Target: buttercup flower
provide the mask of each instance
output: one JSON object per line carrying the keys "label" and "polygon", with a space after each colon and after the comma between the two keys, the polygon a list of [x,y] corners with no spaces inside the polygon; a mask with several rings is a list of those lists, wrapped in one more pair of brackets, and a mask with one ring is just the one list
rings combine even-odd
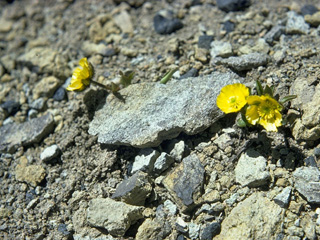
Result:
{"label": "buttercup flower", "polygon": [[277,131],[277,127],[281,126],[282,124],[281,106],[276,100],[268,95],[257,96],[255,95],[253,96],[249,96],[247,99],[248,106],[245,115],[248,122],[253,125],[259,124],[263,126],[267,131]]}
{"label": "buttercup flower", "polygon": [[246,104],[247,102],[247,98],[249,95],[249,90],[245,85],[238,83],[235,84],[227,85],[221,89],[221,91],[218,97],[217,98],[217,106],[225,113],[237,112],[241,110]]}
{"label": "buttercup flower", "polygon": [[90,83],[94,74],[94,70],[93,67],[90,62],[87,61],[87,58],[83,58],[79,61],[79,65],[83,68],[76,68],[73,73],[70,85],[66,88],[67,90],[72,91],[81,91],[83,90],[90,85]]}

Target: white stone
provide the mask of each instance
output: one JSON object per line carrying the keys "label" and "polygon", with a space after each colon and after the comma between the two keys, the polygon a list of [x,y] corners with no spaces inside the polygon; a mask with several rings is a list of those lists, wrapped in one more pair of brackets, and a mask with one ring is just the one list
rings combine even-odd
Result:
{"label": "white stone", "polygon": [[40,156],[41,161],[46,162],[48,162],[58,156],[61,152],[60,148],[56,144],[51,146],[43,150]]}
{"label": "white stone", "polygon": [[270,178],[270,173],[266,170],[266,166],[267,160],[257,152],[253,149],[249,149],[249,150],[241,155],[241,156],[235,169],[236,181],[237,182],[241,184],[243,186],[256,187],[261,186],[267,184],[267,183]]}

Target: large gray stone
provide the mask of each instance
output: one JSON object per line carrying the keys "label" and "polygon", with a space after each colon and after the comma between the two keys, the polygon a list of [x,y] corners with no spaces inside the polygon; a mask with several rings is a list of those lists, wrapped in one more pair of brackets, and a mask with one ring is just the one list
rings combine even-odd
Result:
{"label": "large gray stone", "polygon": [[190,210],[197,204],[199,200],[201,195],[201,191],[204,183],[204,174],[205,170],[197,156],[193,154],[183,159],[183,161],[163,180],[163,184],[173,197],[181,210],[186,212]]}
{"label": "large gray stone", "polygon": [[87,210],[87,220],[90,225],[106,229],[112,236],[122,237],[132,224],[143,217],[142,213],[143,207],[132,206],[122,202],[118,202],[109,198],[97,198],[93,199],[89,202],[89,206]]}
{"label": "large gray stone", "polygon": [[218,59],[215,64],[219,64],[224,65],[236,71],[247,71],[257,67],[266,65],[268,62],[270,58],[267,54],[261,53],[249,53],[251,54],[247,54],[235,57],[231,57],[224,59]]}
{"label": "large gray stone", "polygon": [[54,126],[54,120],[51,114],[47,114],[43,116],[38,118],[36,118],[31,120],[20,124],[15,123],[4,125],[0,128],[0,152],[13,152],[20,146],[25,146],[30,145],[34,143],[38,143],[41,139],[47,135],[53,130]]}
{"label": "large gray stone", "polygon": [[266,166],[267,160],[257,152],[252,149],[250,149],[246,151],[248,152],[243,153],[240,158],[236,167],[235,170],[236,181],[242,185],[243,186],[256,187],[261,186],[267,184],[267,183],[270,178],[270,173],[266,170]]}
{"label": "large gray stone", "polygon": [[265,197],[264,197],[262,193],[254,193],[244,201],[238,204],[222,222],[221,229],[221,233],[213,239],[222,240],[247,239],[276,239],[277,234],[281,232],[281,222],[283,218],[283,210],[276,204]]}
{"label": "large gray stone", "polygon": [[310,204],[311,203],[315,203],[319,204],[320,202],[320,172],[318,168],[312,167],[301,167],[297,169],[293,172],[293,176],[295,185],[294,185],[298,192],[304,196]]}
{"label": "large gray stone", "polygon": [[216,107],[216,99],[221,89],[225,85],[243,81],[243,79],[232,73],[219,73],[217,72],[210,75],[194,78],[189,78],[178,81],[172,80],[166,84],[154,83],[149,83],[133,84],[126,88],[122,89],[119,93],[123,98],[122,100],[111,94],[107,98],[106,103],[95,115],[89,127],[89,133],[93,135],[98,135],[98,142],[113,145],[129,145],[142,148],[157,146],[165,139],[171,139],[177,137],[182,131],[190,135],[199,133],[208,127],[224,114]]}

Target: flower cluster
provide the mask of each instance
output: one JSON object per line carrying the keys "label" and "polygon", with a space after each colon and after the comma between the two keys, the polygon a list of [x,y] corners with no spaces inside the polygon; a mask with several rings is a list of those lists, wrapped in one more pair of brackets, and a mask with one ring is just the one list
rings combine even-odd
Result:
{"label": "flower cluster", "polygon": [[263,89],[259,81],[257,81],[257,89],[258,95],[250,95],[250,89],[244,85],[239,83],[228,85],[222,88],[220,93],[217,99],[217,105],[224,113],[228,113],[237,112],[241,111],[242,118],[241,120],[244,125],[254,125],[258,124],[264,127],[268,131],[277,131],[282,124],[282,116],[281,111],[283,107],[282,103],[293,99],[297,96],[291,95],[287,96],[283,99],[281,101],[277,101],[273,96],[273,89],[268,86]]}

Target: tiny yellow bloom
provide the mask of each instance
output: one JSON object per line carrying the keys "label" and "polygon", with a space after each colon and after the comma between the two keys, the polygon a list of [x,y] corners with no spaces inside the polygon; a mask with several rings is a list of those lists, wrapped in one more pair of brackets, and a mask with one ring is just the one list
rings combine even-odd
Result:
{"label": "tiny yellow bloom", "polygon": [[281,106],[276,100],[268,95],[263,95],[261,96],[249,96],[247,99],[248,107],[246,111],[246,118],[249,123],[253,125],[257,124],[257,123],[261,125],[268,131],[277,131],[277,127],[281,126],[282,124]]}
{"label": "tiny yellow bloom", "polygon": [[87,58],[83,58],[79,61],[79,65],[83,68],[76,68],[73,73],[70,85],[66,88],[67,90],[72,91],[81,91],[83,90],[90,85],[90,81],[91,81],[94,74],[94,70],[93,67],[90,62],[87,61]]}
{"label": "tiny yellow bloom", "polygon": [[222,88],[220,93],[218,97],[217,98],[217,106],[225,113],[237,112],[241,110],[246,104],[248,100],[246,100],[249,95],[249,90],[245,85],[238,83],[235,84],[227,85]]}

